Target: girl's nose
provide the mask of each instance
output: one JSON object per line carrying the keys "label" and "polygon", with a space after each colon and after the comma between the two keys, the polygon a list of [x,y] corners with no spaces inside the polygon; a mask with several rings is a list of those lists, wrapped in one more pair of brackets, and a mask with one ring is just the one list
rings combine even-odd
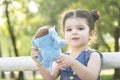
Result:
{"label": "girl's nose", "polygon": [[75,30],[73,30],[72,33],[72,35],[77,35],[77,31]]}

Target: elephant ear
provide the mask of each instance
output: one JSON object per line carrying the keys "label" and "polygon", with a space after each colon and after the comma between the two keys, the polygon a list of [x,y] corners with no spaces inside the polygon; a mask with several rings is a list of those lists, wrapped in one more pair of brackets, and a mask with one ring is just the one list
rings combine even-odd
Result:
{"label": "elephant ear", "polygon": [[54,27],[50,27],[49,30],[49,34],[52,39],[53,39],[54,43],[54,47],[59,48],[65,45],[65,41],[62,39],[60,37],[57,33],[55,29],[55,25]]}
{"label": "elephant ear", "polygon": [[55,26],[51,27],[49,29],[49,34],[53,39],[55,36],[59,36],[58,35],[55,29]]}

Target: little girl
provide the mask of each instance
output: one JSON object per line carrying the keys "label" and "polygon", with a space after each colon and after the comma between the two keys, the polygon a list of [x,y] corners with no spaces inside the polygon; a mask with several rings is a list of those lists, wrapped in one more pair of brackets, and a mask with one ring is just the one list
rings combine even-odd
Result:
{"label": "little girl", "polygon": [[66,41],[70,48],[70,52],[69,53],[67,52],[63,53],[56,61],[53,65],[53,75],[50,75],[50,72],[46,69],[42,68],[41,63],[36,60],[36,58],[39,54],[39,50],[35,48],[32,48],[32,56],[33,60],[35,60],[38,66],[39,70],[41,74],[45,80],[56,80],[60,74],[60,80],[100,80],[100,76],[101,66],[102,55],[97,51],[90,48],[89,47],[89,41],[93,38],[94,30],[94,25],[97,19],[98,21],[99,17],[99,16],[96,11],[93,11],[89,12],[84,10],[80,10],[78,9],[76,10],[72,10],[65,13],[62,19],[63,19],[62,24],[64,32],[65,38]]}

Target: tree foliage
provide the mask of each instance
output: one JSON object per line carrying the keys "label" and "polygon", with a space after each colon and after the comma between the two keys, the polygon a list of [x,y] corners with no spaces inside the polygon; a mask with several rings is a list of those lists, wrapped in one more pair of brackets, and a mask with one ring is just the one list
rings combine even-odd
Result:
{"label": "tree foliage", "polygon": [[[89,0],[91,1],[85,0],[6,0],[6,1],[8,1],[9,8],[8,6],[8,11],[10,18],[9,18],[12,30],[16,40],[16,47],[20,56],[25,56],[30,55],[31,47],[31,40],[37,29],[42,26],[48,24],[53,26],[54,25],[55,25],[57,30],[61,35],[62,37],[61,31],[59,31],[60,27],[59,23],[58,23],[61,13],[69,9],[75,9],[79,8],[80,9],[93,10],[93,9],[98,11],[100,14],[100,18],[96,25],[97,33],[98,31],[97,38],[97,39],[94,47],[101,51],[120,51],[120,1],[118,0]],[[2,49],[3,56],[8,56],[9,52],[8,48],[9,49],[11,50],[12,56],[15,56],[15,54],[13,50],[14,49],[10,37],[11,37],[8,29],[7,20],[5,9],[5,0],[1,0],[0,1],[0,12],[1,10],[0,17],[0,38]]]}

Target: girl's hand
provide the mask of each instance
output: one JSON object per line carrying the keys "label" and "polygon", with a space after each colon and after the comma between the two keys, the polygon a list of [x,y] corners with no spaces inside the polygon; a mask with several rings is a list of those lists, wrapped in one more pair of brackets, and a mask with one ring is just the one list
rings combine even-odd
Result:
{"label": "girl's hand", "polygon": [[58,57],[57,61],[55,62],[57,62],[59,67],[62,68],[66,66],[69,67],[71,67],[74,63],[76,59],[75,59],[68,55],[64,54],[63,54],[59,57]]}
{"label": "girl's hand", "polygon": [[37,58],[40,54],[40,50],[38,48],[32,47],[31,52],[31,56],[33,60],[37,63],[41,63],[37,61]]}

